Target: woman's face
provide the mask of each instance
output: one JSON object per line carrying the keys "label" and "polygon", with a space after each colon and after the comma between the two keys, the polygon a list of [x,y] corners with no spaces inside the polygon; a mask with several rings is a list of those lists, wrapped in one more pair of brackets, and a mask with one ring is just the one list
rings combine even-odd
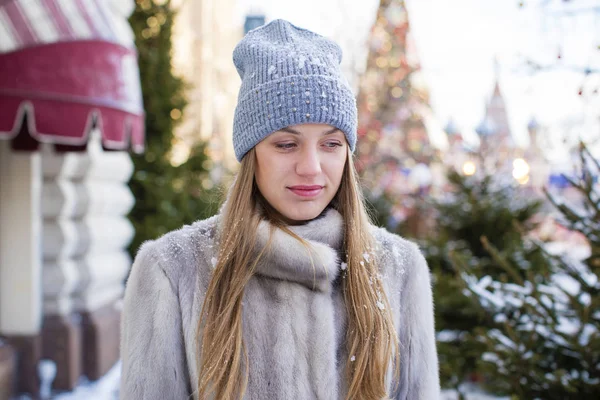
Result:
{"label": "woman's face", "polygon": [[336,128],[326,124],[302,124],[288,127],[273,133],[256,145],[255,150],[257,165],[255,177],[258,188],[269,204],[291,223],[295,223],[312,219],[318,216],[331,201],[337,192],[340,185],[347,156],[347,142],[344,134]]}

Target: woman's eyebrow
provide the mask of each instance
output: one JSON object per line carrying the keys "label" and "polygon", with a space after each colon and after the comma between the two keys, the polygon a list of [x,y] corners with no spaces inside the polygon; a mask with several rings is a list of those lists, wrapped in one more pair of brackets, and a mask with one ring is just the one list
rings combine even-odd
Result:
{"label": "woman's eyebrow", "polygon": [[[302,134],[300,132],[289,127],[286,127],[279,130],[282,131],[293,134],[300,135]],[[323,132],[322,135],[327,135],[332,134],[338,131],[339,131],[339,129],[335,127],[331,129]]]}

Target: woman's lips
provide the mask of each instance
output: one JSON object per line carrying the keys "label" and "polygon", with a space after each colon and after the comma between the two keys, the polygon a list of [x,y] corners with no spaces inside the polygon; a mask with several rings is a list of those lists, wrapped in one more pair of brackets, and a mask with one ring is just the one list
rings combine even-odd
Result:
{"label": "woman's lips", "polygon": [[317,185],[297,185],[295,186],[288,187],[289,190],[295,194],[302,197],[314,197],[321,193],[323,186]]}

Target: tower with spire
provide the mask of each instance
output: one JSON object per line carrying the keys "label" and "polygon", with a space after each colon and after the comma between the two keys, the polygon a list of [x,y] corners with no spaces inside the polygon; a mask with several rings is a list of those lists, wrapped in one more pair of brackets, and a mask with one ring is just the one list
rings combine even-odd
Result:
{"label": "tower with spire", "polygon": [[468,175],[480,172],[484,174],[496,174],[500,177],[512,177],[522,185],[526,185],[531,188],[541,188],[546,184],[549,173],[549,166],[542,150],[544,139],[542,127],[533,116],[527,125],[527,129],[530,139],[528,148],[523,148],[516,145],[511,132],[505,98],[501,90],[498,61],[495,59],[495,76],[492,94],[486,101],[482,120],[475,129],[480,141],[479,149],[475,151],[463,140],[460,127],[454,119],[450,117],[444,129],[447,135],[449,147],[443,156],[445,164]]}
{"label": "tower with spire", "polygon": [[479,152],[483,163],[482,167],[489,173],[504,173],[511,174],[513,158],[522,156],[515,146],[511,131],[506,104],[500,85],[500,70],[498,60],[494,59],[494,85],[491,97],[488,100],[485,105],[484,117],[475,130],[479,137],[480,141],[480,148]]}
{"label": "tower with spire", "polygon": [[512,138],[505,100],[500,88],[499,70],[500,71],[498,60],[494,59],[494,73],[495,77],[494,88],[491,96],[487,102],[485,108],[484,118],[476,130],[484,147],[496,150],[504,150],[508,151],[514,148],[514,142]]}

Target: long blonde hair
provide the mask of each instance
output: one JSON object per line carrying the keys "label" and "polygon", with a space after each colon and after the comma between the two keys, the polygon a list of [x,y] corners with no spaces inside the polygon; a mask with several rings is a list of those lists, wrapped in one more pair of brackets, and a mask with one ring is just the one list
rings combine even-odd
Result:
{"label": "long blonde hair", "polygon": [[[302,241],[286,227],[281,218],[262,198],[255,183],[256,157],[253,148],[242,160],[239,173],[230,191],[228,200],[222,213],[220,224],[225,227],[220,234],[219,253],[218,260],[206,293],[197,330],[198,358],[198,388],[200,400],[212,395],[215,399],[234,400],[243,398],[248,380],[248,357],[243,340],[242,323],[242,302],[245,286],[253,275],[257,263],[264,251],[270,244],[270,240],[258,255],[254,254],[258,226],[262,217],[269,220],[272,224]],[[340,187],[333,204],[343,218],[345,259],[347,266],[342,288],[347,309],[348,325],[346,340],[349,358],[346,362],[346,373],[349,384],[347,399],[379,400],[388,396],[385,383],[391,361],[395,367],[395,375],[398,375],[399,359],[398,340],[386,294],[381,283],[375,255],[374,242],[369,230],[370,220],[364,206],[364,201],[350,151],[349,152]],[[259,203],[266,212],[261,216],[258,211]]]}

